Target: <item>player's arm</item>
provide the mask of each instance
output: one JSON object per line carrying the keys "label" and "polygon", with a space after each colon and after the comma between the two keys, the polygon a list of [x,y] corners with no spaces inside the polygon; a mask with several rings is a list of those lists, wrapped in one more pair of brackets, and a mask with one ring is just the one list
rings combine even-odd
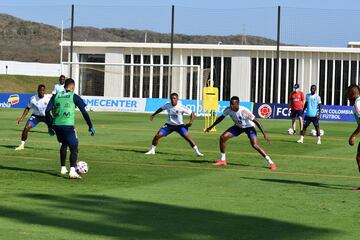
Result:
{"label": "player's arm", "polygon": [[21,120],[22,122],[23,120],[30,110],[30,108],[28,107],[26,107],[23,112],[22,116],[17,120],[17,124],[20,124]]}
{"label": "player's arm", "polygon": [[270,143],[270,141],[267,134],[266,133],[261,123],[255,118],[252,120],[260,130],[261,131],[263,135],[265,140],[269,143]]}
{"label": "player's arm", "polygon": [[74,102],[76,106],[77,106],[82,114],[83,117],[87,124],[89,128],[89,131],[91,134],[92,137],[95,133],[95,130],[91,121],[90,117],[87,112],[85,108],[86,106],[85,102],[81,99],[81,97],[76,94],[74,94]]}
{"label": "player's arm", "polygon": [[190,127],[191,127],[194,121],[195,117],[194,111],[193,113],[192,111],[190,115],[190,119],[189,124],[188,122],[185,126],[189,128]]}
{"label": "player's arm", "polygon": [[307,101],[306,101],[303,108],[302,113],[303,116],[307,107]]}
{"label": "player's arm", "polygon": [[47,107],[45,111],[45,116],[47,124],[50,126],[52,125],[53,118],[51,114],[54,106],[55,95],[53,95],[48,103]]}
{"label": "player's arm", "polygon": [[322,103],[320,98],[319,96],[318,110],[318,117],[317,115],[318,120],[320,120],[321,110],[321,105]]}
{"label": "player's arm", "polygon": [[223,115],[222,115],[218,117],[213,124],[206,129],[205,128],[205,132],[210,132],[213,127],[214,127],[222,121],[224,121],[222,120],[226,117]]}
{"label": "player's arm", "polygon": [[156,115],[162,112],[163,110],[163,108],[161,108],[157,109],[151,116],[150,114],[150,121],[152,121],[154,119],[155,115]]}

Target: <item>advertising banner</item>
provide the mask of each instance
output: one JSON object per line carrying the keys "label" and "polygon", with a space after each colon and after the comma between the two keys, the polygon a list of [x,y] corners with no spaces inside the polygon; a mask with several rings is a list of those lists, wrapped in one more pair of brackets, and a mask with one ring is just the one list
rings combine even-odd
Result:
{"label": "advertising banner", "polygon": [[109,97],[81,96],[84,101],[87,105],[88,110],[99,111],[108,111],[129,112],[145,112],[146,99],[130,98],[123,98]]}
{"label": "advertising banner", "polygon": [[[166,103],[171,101],[168,99],[163,99],[150,98],[146,99],[146,105],[145,112],[154,112],[159,108],[161,107]],[[196,105],[197,101],[196,100],[192,100],[182,99],[184,100],[180,100],[182,104],[188,107],[193,111],[196,112]],[[229,101],[219,101],[219,106],[218,115],[222,115],[221,114],[225,108],[229,106]],[[251,102],[240,102],[240,105],[245,107],[249,109],[251,111],[253,111],[253,103]],[[203,115],[202,106],[202,101],[200,101],[199,111],[200,115]]]}
{"label": "advertising banner", "polygon": [[7,93],[0,93],[0,108],[26,108],[26,106],[28,105],[30,98],[35,94],[25,94]]}
{"label": "advertising banner", "polygon": [[[289,110],[289,106],[286,104],[277,104],[259,103],[255,103],[253,112],[256,117],[261,118],[284,119],[290,119],[290,115],[291,111]],[[322,105],[321,108],[320,120],[330,121],[351,122],[355,121],[353,114],[353,107],[349,106]]]}

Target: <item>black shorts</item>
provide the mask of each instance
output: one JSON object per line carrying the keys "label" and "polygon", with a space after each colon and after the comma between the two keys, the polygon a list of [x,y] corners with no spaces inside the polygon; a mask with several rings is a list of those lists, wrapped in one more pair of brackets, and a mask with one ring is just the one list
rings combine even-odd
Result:
{"label": "black shorts", "polygon": [[305,116],[304,121],[304,129],[305,129],[311,124],[309,123],[313,123],[313,124],[315,128],[319,127],[319,122],[318,117],[313,117]]}
{"label": "black shorts", "polygon": [[73,126],[58,126],[54,125],[53,128],[55,130],[57,138],[60,143],[65,144],[69,146],[73,146],[78,145],[78,141],[75,130]]}
{"label": "black shorts", "polygon": [[302,114],[303,110],[291,110],[290,118],[291,116],[291,118],[302,117]]}

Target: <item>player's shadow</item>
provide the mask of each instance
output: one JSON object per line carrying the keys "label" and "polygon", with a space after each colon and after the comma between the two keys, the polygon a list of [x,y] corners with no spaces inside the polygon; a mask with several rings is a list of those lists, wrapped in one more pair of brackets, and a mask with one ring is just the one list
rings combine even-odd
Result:
{"label": "player's shadow", "polygon": [[[0,144],[1,149],[2,148],[6,148],[10,149],[15,150],[16,147],[18,147],[18,145],[4,145]],[[31,150],[35,149],[39,149],[38,147],[26,146],[25,149],[26,152],[26,149],[31,149]],[[53,150],[55,149],[41,147],[41,150]],[[22,151],[24,151],[23,149]]]}
{"label": "player's shadow", "polygon": [[[174,162],[183,162],[196,163],[205,164],[209,164],[209,166],[213,166],[211,165],[215,163],[215,161],[211,160],[204,160],[199,158],[198,160],[194,159],[189,160],[179,159],[165,159],[165,161]],[[227,165],[234,166],[240,166],[247,167],[251,165],[247,164],[235,163],[227,162]]]}
{"label": "player's shadow", "polygon": [[244,179],[257,180],[267,182],[284,184],[297,185],[302,185],[316,187],[331,189],[346,190],[351,190],[355,187],[353,186],[343,185],[333,184],[329,184],[317,182],[311,182],[294,180],[280,179],[273,179],[259,178],[241,177]]}
{"label": "player's shadow", "polygon": [[[37,130],[31,129],[29,133],[29,134],[34,133],[47,134],[48,136],[48,132],[46,131]],[[24,131],[23,130],[23,128],[21,129],[15,129],[15,131],[20,132]]]}
{"label": "player's shadow", "polygon": [[[21,194],[18,200],[25,197],[25,202],[31,201],[30,205],[23,204],[20,210],[16,207],[0,206],[0,216],[24,224],[28,224],[52,228],[61,230],[57,232],[69,231],[79,233],[78,237],[91,236],[95,239],[107,238],[120,239],[170,239],[174,240],[195,239],[213,239],[217,240],[230,239],[275,239],[279,240],[292,239],[305,239],[326,238],[326,236],[340,236],[341,232],[336,230],[314,227],[267,218],[194,208],[184,207],[148,201],[140,201],[96,195],[71,195]],[[38,206],[43,208],[40,212]],[[68,217],[75,215],[79,217]]]}
{"label": "player's shadow", "polygon": [[45,170],[31,169],[16,167],[12,167],[8,166],[0,165],[0,170],[7,170],[19,172],[19,171],[24,172],[38,173],[43,174],[59,177],[59,175],[54,172],[50,170]]}
{"label": "player's shadow", "polygon": [[[112,150],[123,152],[131,152],[144,154],[149,150],[145,150],[129,149],[125,149],[117,148]],[[156,154],[167,155],[176,155],[181,156],[184,154],[175,153],[171,153],[159,151],[156,151]],[[151,156],[153,155],[148,155]]]}

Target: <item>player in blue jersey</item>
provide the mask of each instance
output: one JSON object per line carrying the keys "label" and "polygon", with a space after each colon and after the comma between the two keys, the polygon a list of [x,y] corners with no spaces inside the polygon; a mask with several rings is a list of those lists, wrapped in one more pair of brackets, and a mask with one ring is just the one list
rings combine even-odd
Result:
{"label": "player in blue jersey", "polygon": [[305,101],[305,103],[303,113],[303,115],[305,111],[304,125],[303,129],[301,132],[301,136],[299,140],[296,142],[301,143],[303,143],[307,127],[311,124],[312,122],[316,130],[317,136],[317,144],[321,144],[320,129],[319,123],[321,110],[321,100],[320,96],[316,93],[317,89],[316,85],[312,85],[310,89],[310,93],[306,94]]}
{"label": "player in blue jersey", "polygon": [[[193,111],[187,107],[181,104],[178,100],[178,94],[173,92],[170,96],[171,102],[167,103],[150,116],[150,121],[153,121],[154,116],[165,110],[168,112],[168,120],[166,124],[161,128],[159,130],[154,137],[152,141],[152,145],[150,150],[144,154],[149,155],[154,155],[155,153],[158,142],[161,138],[165,137],[175,131],[185,139],[190,145],[199,158],[204,155],[198,150],[198,148],[195,143],[190,137],[189,132],[188,134],[188,129],[192,124],[194,120],[195,116]],[[183,114],[190,115],[190,122],[184,125],[183,118]]]}
{"label": "player in blue jersey", "polygon": [[[355,143],[356,137],[360,132],[360,89],[358,85],[352,85],[348,87],[348,91],[347,95],[350,102],[354,107],[353,111],[355,118],[357,122],[357,127],[354,131],[349,138],[349,145],[353,146]],[[360,144],[359,142],[357,151],[356,160],[358,167],[358,168],[360,174]],[[356,191],[360,192],[360,188],[354,191]]]}

